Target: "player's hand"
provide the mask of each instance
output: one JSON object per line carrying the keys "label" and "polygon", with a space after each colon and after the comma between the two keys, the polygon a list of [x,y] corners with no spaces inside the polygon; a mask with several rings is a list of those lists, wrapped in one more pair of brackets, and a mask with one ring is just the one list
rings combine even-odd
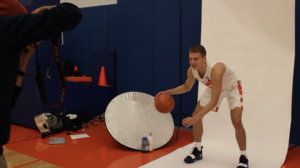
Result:
{"label": "player's hand", "polygon": [[56,6],[57,5],[52,5],[54,6],[43,6],[36,9],[31,13],[35,14],[39,14],[43,13],[44,10],[49,9],[50,9]]}
{"label": "player's hand", "polygon": [[182,123],[184,127],[185,126],[187,128],[195,124],[197,121],[195,117],[188,117],[184,119],[183,119]]}
{"label": "player's hand", "polygon": [[161,94],[169,94],[168,91],[162,91],[158,93],[155,97],[155,98]]}

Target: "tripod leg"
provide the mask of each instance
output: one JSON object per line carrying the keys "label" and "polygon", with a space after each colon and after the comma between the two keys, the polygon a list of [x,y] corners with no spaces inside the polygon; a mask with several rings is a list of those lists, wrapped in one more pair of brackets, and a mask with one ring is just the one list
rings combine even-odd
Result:
{"label": "tripod leg", "polygon": [[186,114],[182,113],[185,117],[188,117]]}
{"label": "tripod leg", "polygon": [[179,120],[177,129],[176,138],[175,140],[177,140],[179,128],[182,124],[181,123],[181,116],[182,112],[180,110],[179,115]]}
{"label": "tripod leg", "polygon": [[179,113],[179,112],[173,116],[175,118]]}

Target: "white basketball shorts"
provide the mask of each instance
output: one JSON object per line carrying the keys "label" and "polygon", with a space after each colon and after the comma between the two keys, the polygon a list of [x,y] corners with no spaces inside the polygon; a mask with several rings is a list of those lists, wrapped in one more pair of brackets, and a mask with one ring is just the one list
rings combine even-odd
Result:
{"label": "white basketball shorts", "polygon": [[[230,110],[232,110],[237,107],[241,107],[243,110],[243,98],[241,81],[239,80],[232,88],[222,91],[221,93],[216,107],[214,107],[212,111],[218,112],[220,106],[224,98],[227,97],[227,99]],[[204,107],[205,106],[211,101],[211,93],[212,89],[211,88],[207,88],[202,95],[200,99],[200,106]]]}

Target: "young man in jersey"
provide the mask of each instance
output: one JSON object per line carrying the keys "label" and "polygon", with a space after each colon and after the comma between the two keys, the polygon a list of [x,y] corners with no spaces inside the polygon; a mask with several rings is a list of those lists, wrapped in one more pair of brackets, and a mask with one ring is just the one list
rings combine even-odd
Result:
{"label": "young man in jersey", "polygon": [[207,86],[207,88],[197,103],[195,110],[193,113],[192,117],[188,117],[183,120],[183,126],[188,127],[193,126],[193,130],[195,145],[191,154],[187,156],[184,160],[187,163],[192,163],[196,160],[202,160],[202,148],[201,144],[203,129],[202,119],[208,112],[213,111],[217,112],[221,103],[223,98],[226,97],[228,101],[230,110],[232,123],[235,129],[236,137],[241,153],[238,168],[248,168],[248,160],[246,156],[246,134],[242,122],[243,100],[241,82],[236,75],[226,64],[219,62],[208,60],[207,61],[205,48],[201,45],[197,45],[190,48],[189,53],[190,66],[187,72],[187,78],[186,83],[178,87],[158,93],[158,94],[165,93],[172,95],[185,93],[191,90],[194,84],[196,79],[201,83]]}

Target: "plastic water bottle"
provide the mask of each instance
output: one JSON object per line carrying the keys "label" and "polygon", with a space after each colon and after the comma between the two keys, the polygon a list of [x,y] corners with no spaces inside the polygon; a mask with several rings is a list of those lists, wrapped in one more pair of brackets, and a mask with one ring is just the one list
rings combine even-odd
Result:
{"label": "plastic water bottle", "polygon": [[153,139],[152,134],[150,131],[148,138],[149,146],[149,150],[150,152],[153,151]]}
{"label": "plastic water bottle", "polygon": [[142,151],[141,149],[142,153],[147,153],[149,150],[149,143],[147,137],[143,137],[142,140]]}
{"label": "plastic water bottle", "polygon": [[82,125],[82,131],[87,131],[83,128],[85,127],[85,122],[83,120]]}

